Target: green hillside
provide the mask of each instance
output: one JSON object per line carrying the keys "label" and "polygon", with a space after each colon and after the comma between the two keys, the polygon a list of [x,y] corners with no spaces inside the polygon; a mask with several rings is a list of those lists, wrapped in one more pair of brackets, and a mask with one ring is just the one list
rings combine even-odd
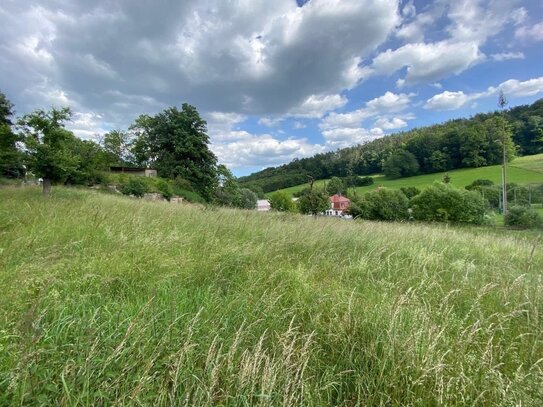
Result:
{"label": "green hillside", "polygon": [[37,188],[0,188],[0,405],[135,406],[207,405],[240,406],[265,405],[275,406],[434,405],[461,406],[520,405],[543,405],[542,289],[543,249],[534,234],[500,230],[346,221],[276,213],[204,208],[145,201],[74,189],[55,188],[51,199],[44,199]]}
{"label": "green hillside", "polygon": [[[520,157],[516,159],[508,165],[508,182],[525,185],[535,183],[543,183],[543,154]],[[375,184],[368,186],[355,188],[357,193],[362,193],[376,188],[380,186],[396,189],[403,187],[413,186],[422,189],[436,181],[441,181],[446,173],[440,173],[428,174],[391,180],[380,174],[373,176]],[[497,184],[501,183],[501,165],[493,166],[452,170],[447,172],[451,178],[451,183],[455,186],[460,187],[464,187],[477,179],[489,179]],[[282,190],[292,194],[308,187],[308,184],[302,184],[297,186],[284,189]],[[327,180],[320,180],[315,182],[315,186],[323,187]]]}

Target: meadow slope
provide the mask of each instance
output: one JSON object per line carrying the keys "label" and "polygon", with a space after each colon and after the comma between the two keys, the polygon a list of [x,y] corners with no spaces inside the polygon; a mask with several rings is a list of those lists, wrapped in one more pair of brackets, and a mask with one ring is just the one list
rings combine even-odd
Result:
{"label": "meadow slope", "polygon": [[[442,181],[445,174],[448,174],[451,178],[451,184],[457,187],[463,188],[477,179],[488,179],[497,184],[501,184],[501,165],[475,168],[466,168],[453,170],[446,172],[420,175],[416,176],[396,179],[388,179],[382,174],[373,175],[374,180],[374,184],[368,186],[355,188],[358,194],[372,190],[380,186],[396,189],[403,187],[416,187],[422,190],[437,181]],[[518,157],[507,166],[508,182],[522,185],[531,184],[539,184],[543,183],[543,154],[537,155]],[[280,190],[292,194],[308,187],[308,184],[303,184]],[[328,180],[319,180],[314,183],[317,186],[323,187]]]}
{"label": "meadow slope", "polygon": [[445,405],[450,406],[543,405],[543,277],[543,243],[534,235],[430,225],[354,222],[294,215],[168,205],[72,189],[55,188],[51,200],[42,199],[38,188],[0,188],[0,405],[167,405],[271,405],[354,406]]}

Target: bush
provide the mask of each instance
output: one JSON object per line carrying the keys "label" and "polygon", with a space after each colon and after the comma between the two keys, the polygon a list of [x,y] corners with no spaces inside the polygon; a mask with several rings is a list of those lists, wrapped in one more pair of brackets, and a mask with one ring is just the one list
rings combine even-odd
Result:
{"label": "bush", "polygon": [[470,184],[465,187],[466,190],[472,190],[477,189],[480,187],[490,187],[494,185],[494,182],[490,180],[486,179],[478,179],[476,180],[475,180]]}
{"label": "bush", "polygon": [[349,209],[349,213],[354,217],[358,217],[371,220],[399,221],[409,219],[409,201],[405,195],[400,191],[386,188],[378,188],[377,190],[369,192],[363,195],[361,199],[356,202],[352,203]]}
{"label": "bush", "polygon": [[425,221],[452,222],[458,222],[476,224],[482,224],[484,221],[485,210],[484,203],[480,194],[476,192],[463,190],[454,188],[448,184],[440,183],[434,183],[434,184],[410,200],[411,202],[414,219]]}
{"label": "bush", "polygon": [[336,177],[332,177],[329,181],[326,187],[326,190],[329,195],[333,195],[343,193],[345,192],[345,185],[343,181],[340,178]]}
{"label": "bush", "polygon": [[132,177],[124,184],[122,184],[120,190],[122,194],[126,195],[130,195],[138,197],[143,197],[148,190],[148,188],[146,184],[141,178],[137,177]]}
{"label": "bush", "polygon": [[419,194],[420,194],[421,191],[416,187],[412,186],[408,187],[401,187],[400,190],[408,199],[410,199]]}
{"label": "bush", "polygon": [[184,189],[178,187],[174,187],[173,190],[174,194],[183,198],[187,201],[193,203],[202,203],[202,204],[206,202],[199,194],[193,191],[184,190]]}
{"label": "bush", "polygon": [[508,210],[504,220],[506,226],[525,229],[534,228],[539,228],[543,227],[543,218],[535,211],[531,209],[521,206],[514,206]]}
{"label": "bush", "polygon": [[357,179],[355,185],[358,186],[367,186],[372,185],[374,184],[374,180],[373,177],[367,176],[363,177],[357,177]]}
{"label": "bush", "polygon": [[157,181],[156,186],[158,190],[162,195],[165,199],[169,201],[174,195],[173,189],[169,182],[165,180],[161,179]]}
{"label": "bush", "polygon": [[251,190],[247,188],[241,188],[238,193],[235,200],[234,205],[235,206],[241,209],[255,209],[256,207],[258,198],[256,193]]}
{"label": "bush", "polygon": [[272,193],[269,197],[270,207],[272,210],[281,211],[291,212],[295,211],[295,205],[290,196],[286,192],[278,191],[279,192]]}

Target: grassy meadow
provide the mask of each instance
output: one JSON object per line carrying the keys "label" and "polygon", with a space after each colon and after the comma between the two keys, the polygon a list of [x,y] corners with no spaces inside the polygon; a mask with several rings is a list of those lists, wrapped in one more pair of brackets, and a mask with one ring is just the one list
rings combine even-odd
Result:
{"label": "grassy meadow", "polygon": [[0,188],[0,405],[118,406],[298,406],[467,406],[542,406],[543,398],[543,241],[536,233],[434,225],[355,222],[287,214],[196,207],[144,201],[83,190],[54,188],[52,197],[44,200],[38,188]]}
{"label": "grassy meadow", "polygon": [[[441,173],[426,174],[417,176],[395,179],[388,179],[382,174],[373,175],[374,183],[373,185],[355,188],[357,193],[360,194],[374,189],[380,186],[396,189],[403,187],[416,187],[422,190],[436,181],[442,181],[445,174],[449,174],[452,185],[463,188],[477,179],[488,179],[497,184],[501,184],[501,165],[484,167],[459,169]],[[509,164],[507,168],[507,178],[508,182],[515,183],[522,185],[539,183],[543,183],[543,153],[538,155],[519,157]],[[302,184],[281,190],[291,194],[308,187],[308,184]],[[327,180],[319,180],[313,185],[323,187]]]}

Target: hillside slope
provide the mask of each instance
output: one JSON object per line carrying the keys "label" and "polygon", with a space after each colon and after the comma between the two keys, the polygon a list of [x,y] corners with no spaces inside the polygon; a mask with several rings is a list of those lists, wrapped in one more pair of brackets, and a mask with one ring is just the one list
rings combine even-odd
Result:
{"label": "hillside slope", "polygon": [[[452,185],[463,188],[477,179],[488,179],[497,184],[501,184],[501,165],[483,167],[452,170],[447,172],[436,173],[396,179],[390,180],[381,174],[373,175],[374,183],[373,185],[355,188],[357,194],[366,192],[381,186],[394,189],[413,186],[422,190],[436,181],[442,181],[446,173],[450,176]],[[520,185],[535,184],[543,184],[543,154],[521,157],[517,158],[508,165],[507,177],[508,183],[516,183]],[[281,190],[286,192],[292,195],[310,186],[306,183]],[[318,187],[324,187],[328,180],[318,180],[313,184]]]}
{"label": "hillside slope", "polygon": [[213,210],[151,202],[70,189],[55,188],[51,200],[44,200],[35,188],[0,188],[0,405],[315,405],[543,405],[542,281],[543,249],[530,235],[424,225],[354,222],[248,211]]}

